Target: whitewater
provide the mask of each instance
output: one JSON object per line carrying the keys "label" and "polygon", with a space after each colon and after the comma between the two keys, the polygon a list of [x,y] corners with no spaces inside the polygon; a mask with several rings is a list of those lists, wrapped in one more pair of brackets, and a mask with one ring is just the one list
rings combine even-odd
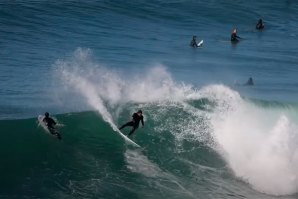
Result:
{"label": "whitewater", "polygon": [[[113,116],[117,119],[123,108],[128,104],[138,104],[135,109],[142,108],[147,116],[155,122],[163,121],[164,123],[154,128],[156,133],[162,133],[168,130],[174,137],[178,146],[182,148],[181,143],[185,140],[192,142],[200,142],[218,152],[227,163],[234,174],[240,179],[250,184],[252,188],[264,193],[275,195],[283,195],[294,194],[298,189],[297,172],[297,126],[295,119],[295,110],[292,106],[286,107],[263,107],[252,101],[243,99],[239,93],[224,85],[210,85],[198,89],[190,85],[175,82],[164,66],[156,66],[152,68],[143,75],[138,75],[128,81],[124,80],[118,72],[109,70],[91,61],[89,50],[78,49],[71,61],[60,61],[56,64],[65,86],[64,94],[69,90],[75,89],[77,93],[86,99],[86,103],[99,113],[102,118],[115,128],[111,113],[117,113]],[[204,100],[203,107],[197,107],[190,102]],[[173,110],[177,115],[168,113]],[[79,68],[84,66],[84,72]],[[86,70],[86,66],[90,68]]]}
{"label": "whitewater", "polygon": [[[234,1],[178,1],[172,2],[150,1],[93,1],[81,2],[70,0],[59,2],[36,1],[20,1],[0,2],[0,44],[2,48],[0,55],[0,147],[1,163],[0,198],[191,198],[230,198],[293,199],[298,197],[298,156],[297,51],[297,19],[298,4],[294,1],[264,1],[260,2]],[[141,147],[134,146],[117,133],[118,127],[130,120],[133,113],[140,109],[144,112],[145,128],[139,128],[130,138]],[[51,115],[62,127],[58,129],[64,138],[60,141],[45,132],[38,122],[37,117],[49,111]],[[230,43],[230,32],[237,27],[239,36],[245,38],[236,45]],[[188,45],[195,34],[199,40],[204,40],[204,47],[195,49]],[[254,27],[260,17],[266,25],[264,31],[256,31]],[[254,78],[254,86],[244,86],[249,77]],[[125,127],[122,132],[127,135],[130,129]]]}

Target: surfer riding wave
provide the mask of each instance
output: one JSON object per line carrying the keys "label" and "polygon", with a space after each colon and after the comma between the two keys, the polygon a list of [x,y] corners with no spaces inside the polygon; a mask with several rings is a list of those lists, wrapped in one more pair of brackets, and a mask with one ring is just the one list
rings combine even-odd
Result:
{"label": "surfer riding wave", "polygon": [[144,127],[144,122],[142,112],[142,110],[138,110],[137,112],[132,115],[132,119],[133,117],[132,121],[128,122],[120,127],[119,130],[120,130],[126,127],[127,126],[131,126],[133,127],[129,134],[127,135],[129,136],[133,134],[135,130],[139,127],[139,123],[141,120],[142,124],[142,127]]}
{"label": "surfer riding wave", "polygon": [[62,139],[62,138],[59,132],[55,129],[55,125],[57,124],[50,116],[49,118],[49,113],[47,112],[46,111],[44,119],[42,120],[46,125],[48,129],[51,134],[57,136],[58,139]]}

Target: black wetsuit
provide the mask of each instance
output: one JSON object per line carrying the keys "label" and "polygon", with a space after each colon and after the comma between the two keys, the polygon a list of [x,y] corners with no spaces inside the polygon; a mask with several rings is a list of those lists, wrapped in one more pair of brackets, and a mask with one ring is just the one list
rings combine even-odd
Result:
{"label": "black wetsuit", "polygon": [[131,126],[133,127],[129,134],[127,135],[129,136],[139,127],[139,123],[141,120],[143,127],[144,125],[143,117],[142,115],[140,116],[136,113],[135,113],[132,115],[133,119],[133,120],[125,124],[119,128],[120,130],[127,126]]}
{"label": "black wetsuit", "polygon": [[49,117],[45,117],[43,120],[47,126],[49,131],[50,131],[51,134],[56,135],[60,140],[61,138],[61,136],[57,131],[54,126],[56,125],[56,123],[53,119]]}
{"label": "black wetsuit", "polygon": [[246,86],[253,86],[254,84],[253,79],[251,78],[249,78],[247,82],[248,83],[243,84]]}
{"label": "black wetsuit", "polygon": [[239,35],[238,37],[236,33],[232,33],[231,36],[231,41],[234,42],[238,42],[239,40],[237,39],[240,39]]}
{"label": "black wetsuit", "polygon": [[264,28],[264,24],[262,22],[258,22],[256,26],[256,29],[261,30]]}
{"label": "black wetsuit", "polygon": [[195,39],[191,39],[193,40],[191,41],[190,46],[195,47],[197,47],[197,43]]}

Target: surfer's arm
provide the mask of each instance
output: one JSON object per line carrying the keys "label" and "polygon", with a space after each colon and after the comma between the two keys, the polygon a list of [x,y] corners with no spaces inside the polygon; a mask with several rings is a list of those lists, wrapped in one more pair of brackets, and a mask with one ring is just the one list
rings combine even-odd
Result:
{"label": "surfer's arm", "polygon": [[52,119],[54,125],[58,124],[56,123],[55,120]]}
{"label": "surfer's arm", "polygon": [[42,121],[44,122],[47,127],[48,125],[48,121],[45,117]]}
{"label": "surfer's arm", "polygon": [[132,116],[132,122],[135,122],[137,117],[138,117],[137,113],[134,113]]}
{"label": "surfer's arm", "polygon": [[141,121],[143,128],[144,126],[144,121],[142,116]]}
{"label": "surfer's arm", "polygon": [[55,126],[56,124],[55,120],[51,118],[50,119],[50,123],[51,125],[49,126]]}

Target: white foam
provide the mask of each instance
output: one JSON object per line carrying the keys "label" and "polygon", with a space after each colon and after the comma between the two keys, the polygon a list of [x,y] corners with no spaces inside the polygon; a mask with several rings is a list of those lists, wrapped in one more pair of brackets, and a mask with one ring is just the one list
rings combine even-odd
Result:
{"label": "white foam", "polygon": [[[87,100],[88,104],[98,111],[102,116],[104,120],[110,124],[115,131],[117,128],[114,123],[112,117],[105,106],[104,103],[100,97],[98,91],[94,85],[85,78],[79,75],[79,73],[83,71],[81,71],[76,67],[74,68],[70,71],[66,68],[68,65],[64,63],[59,62],[61,69],[60,73],[61,77],[62,78],[66,85],[70,86],[71,89],[74,89],[82,95]],[[77,53],[81,59],[85,60],[88,56],[80,51]]]}
{"label": "white foam", "polygon": [[[181,192],[195,198],[194,195],[179,183],[175,176],[161,170],[157,165],[153,163],[145,156],[139,151],[135,150],[127,150],[125,153],[125,157],[127,164],[127,168],[131,171],[135,173],[138,173],[147,177],[148,178],[154,178],[153,181],[156,185],[165,189],[171,190],[171,192],[176,192],[181,193]],[[171,184],[175,186],[170,186]]]}
{"label": "white foam", "polygon": [[[113,117],[110,113],[109,108],[130,102],[143,103],[157,103],[160,109],[151,114],[151,119],[157,121],[166,118],[164,129],[171,130],[176,139],[181,140],[189,137],[209,142],[208,135],[213,138],[216,150],[221,154],[236,176],[246,181],[255,189],[268,194],[277,195],[284,195],[296,193],[298,189],[298,128],[296,123],[285,109],[262,108],[243,100],[238,93],[223,85],[215,85],[207,86],[199,90],[193,88],[193,86],[175,82],[165,67],[158,65],[140,74],[127,74],[100,66],[90,58],[90,51],[78,49],[75,54],[73,59],[57,62],[59,74],[68,90],[74,90],[86,99],[89,105],[100,113],[105,121],[109,122],[113,128],[116,128],[113,121]],[[210,107],[211,112],[202,111],[189,104],[188,100],[205,98],[214,103],[214,107]],[[148,175],[156,175],[160,172],[155,166],[149,166]],[[182,117],[170,116],[173,107],[182,112]],[[138,167],[132,168],[137,172],[144,172]],[[158,128],[163,131],[162,123]]]}
{"label": "white foam", "polygon": [[[254,189],[268,194],[277,195],[286,195],[296,193],[298,189],[298,127],[287,115],[286,110],[268,109],[259,107],[244,101],[233,91],[227,88],[223,88],[228,95],[219,97],[216,101],[222,104],[229,103],[225,106],[217,109],[212,117],[211,121],[213,128],[213,135],[218,146],[217,150],[222,154],[224,158],[228,163],[235,174],[249,183]],[[217,93],[216,88],[214,91]]]}
{"label": "white foam", "polygon": [[142,155],[139,151],[135,150],[126,150],[125,155],[126,160],[127,164],[127,168],[133,172],[141,174],[147,177],[158,177],[163,176],[162,172],[157,165],[153,164],[146,156]]}
{"label": "white foam", "polygon": [[193,95],[193,89],[191,85],[178,84],[174,82],[170,74],[164,66],[158,65],[149,69],[145,69],[141,74],[135,74],[123,72],[119,70],[106,69],[105,67],[98,64],[92,60],[89,50],[78,49],[74,54],[73,59],[64,60],[57,62],[58,74],[62,72],[64,76],[63,78],[64,84],[69,85],[68,78],[71,74],[73,78],[77,78],[76,83],[82,80],[90,82],[88,86],[92,85],[97,94],[99,94],[102,100],[107,101],[110,105],[131,102],[136,102],[141,103],[168,100],[182,100]]}

